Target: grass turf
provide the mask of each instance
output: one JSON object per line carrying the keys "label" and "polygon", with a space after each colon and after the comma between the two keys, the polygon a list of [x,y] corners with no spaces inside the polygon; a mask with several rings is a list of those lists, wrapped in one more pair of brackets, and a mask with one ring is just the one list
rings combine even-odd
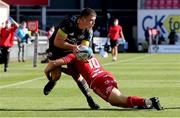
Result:
{"label": "grass turf", "polygon": [[162,104],[166,110],[161,111],[151,110],[145,110],[127,109],[114,107],[104,101],[96,95],[91,91],[92,95],[96,102],[100,104],[101,108],[100,110],[90,110],[86,102],[85,98],[80,91],[72,78],[66,75],[63,75],[49,96],[44,96],[42,90],[47,81],[43,74],[43,70],[46,65],[38,63],[37,67],[33,69],[32,61],[28,61],[24,63],[11,62],[8,72],[4,73],[3,70],[3,65],[0,65],[0,117],[180,117],[180,90],[180,54],[138,54],[118,54],[118,61],[114,62],[111,61],[111,55],[107,58],[102,58],[97,55],[97,56],[103,65],[105,69],[109,71],[115,75],[119,83],[119,88],[121,92],[127,95],[136,95],[146,97],[148,98],[154,96],[158,96]]}

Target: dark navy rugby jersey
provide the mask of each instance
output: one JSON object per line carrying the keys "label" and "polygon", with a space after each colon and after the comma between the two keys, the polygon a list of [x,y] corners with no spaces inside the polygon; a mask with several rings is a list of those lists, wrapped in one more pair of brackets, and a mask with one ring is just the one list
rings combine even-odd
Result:
{"label": "dark navy rugby jersey", "polygon": [[81,41],[84,40],[91,42],[93,34],[93,31],[91,30],[87,30],[89,29],[82,30],[78,28],[78,24],[77,21],[78,17],[74,16],[70,16],[72,17],[68,17],[63,20],[55,29],[55,31],[51,37],[50,40],[50,46],[53,46],[54,44],[54,40],[57,33],[59,33],[58,30],[62,30],[66,35],[67,33],[67,38],[68,39],[64,40],[71,44],[77,44],[77,45],[81,44]]}

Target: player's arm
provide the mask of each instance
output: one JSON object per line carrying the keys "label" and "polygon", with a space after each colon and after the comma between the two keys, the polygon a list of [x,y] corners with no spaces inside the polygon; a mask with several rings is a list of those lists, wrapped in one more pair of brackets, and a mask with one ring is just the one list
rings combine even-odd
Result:
{"label": "player's arm", "polygon": [[[52,61],[50,59],[45,69],[44,68],[44,72],[47,78],[50,80],[51,76],[50,77],[51,70],[52,72],[55,68],[56,70],[57,65],[57,62],[56,61]],[[60,65],[64,65],[65,64],[63,59],[61,57],[58,61],[58,62]]]}
{"label": "player's arm", "polygon": [[9,17],[9,19],[11,22],[12,23],[17,27],[19,27],[19,24],[11,17]]}
{"label": "player's arm", "polygon": [[75,54],[68,54],[68,55],[62,58],[61,58],[54,60],[49,60],[48,64],[45,69],[44,72],[48,78],[50,72],[57,67],[62,65],[66,65],[70,63],[76,58]]}
{"label": "player's arm", "polygon": [[14,24],[13,28],[12,26],[10,30],[13,32],[15,32],[18,27],[19,27],[19,24],[11,17],[9,17],[8,20],[13,24]]}
{"label": "player's arm", "polygon": [[122,31],[120,33],[121,37],[125,40],[125,38]]}
{"label": "player's arm", "polygon": [[122,28],[121,27],[120,34],[120,35],[122,38],[122,39],[126,40],[125,39]]}
{"label": "player's arm", "polygon": [[72,49],[73,50],[77,48],[77,46],[72,44],[69,44],[69,43],[64,40],[66,40],[68,35],[62,30],[60,28],[57,33],[54,41],[54,45],[57,47],[65,49]]}

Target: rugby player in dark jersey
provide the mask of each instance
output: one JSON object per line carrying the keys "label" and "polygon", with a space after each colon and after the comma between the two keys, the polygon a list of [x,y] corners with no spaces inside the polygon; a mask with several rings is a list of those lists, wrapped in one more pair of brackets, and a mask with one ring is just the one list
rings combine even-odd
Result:
{"label": "rugby player in dark jersey", "polygon": [[[55,31],[49,40],[49,58],[50,60],[54,60],[65,56],[73,52],[78,52],[79,50],[79,45],[88,46],[89,46],[90,43],[92,38],[93,33],[92,28],[94,26],[96,18],[96,12],[92,9],[88,8],[84,8],[86,9],[83,9],[79,17],[72,16],[70,17],[65,18],[55,29]],[[74,79],[76,82],[78,86],[85,96],[89,105],[92,109],[98,109],[99,107],[99,105],[95,103],[89,93],[89,88],[85,80],[83,79],[78,78],[77,74],[72,71],[71,65],[67,65],[69,71],[71,71],[71,75]],[[55,85],[57,80],[61,77],[61,73],[63,70],[64,69],[60,66],[56,68],[51,72],[51,75],[48,75],[48,79],[49,79],[48,83],[45,85],[44,90],[44,94],[47,95],[49,94]]]}

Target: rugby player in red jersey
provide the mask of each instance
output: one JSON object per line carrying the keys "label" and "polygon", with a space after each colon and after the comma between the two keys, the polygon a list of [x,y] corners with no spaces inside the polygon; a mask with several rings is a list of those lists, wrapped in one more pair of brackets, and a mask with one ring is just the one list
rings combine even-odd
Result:
{"label": "rugby player in red jersey", "polygon": [[4,64],[4,72],[7,72],[9,63],[10,53],[10,49],[14,44],[14,35],[16,30],[19,26],[19,25],[15,20],[14,22],[13,18],[9,17],[7,21],[6,19],[5,27],[1,29],[0,36],[0,48],[2,49],[0,49],[2,53],[2,60],[1,60]]}
{"label": "rugby player in red jersey", "polygon": [[50,74],[51,70],[53,70],[53,68],[57,66],[64,65],[71,63],[72,66],[73,64],[73,73],[77,73],[77,76],[80,76],[80,73],[82,76],[87,82],[90,88],[94,90],[93,91],[103,99],[111,104],[111,105],[120,107],[131,108],[145,108],[161,110],[163,109],[160,104],[160,102],[158,98],[157,97],[153,97],[149,99],[140,97],[138,96],[126,96],[121,93],[118,89],[117,81],[116,80],[114,76],[110,73],[103,69],[100,63],[94,55],[92,58],[85,61],[79,60],[77,59],[75,54],[70,54],[62,58],[52,61],[49,62],[48,65],[45,70],[46,75]]}

